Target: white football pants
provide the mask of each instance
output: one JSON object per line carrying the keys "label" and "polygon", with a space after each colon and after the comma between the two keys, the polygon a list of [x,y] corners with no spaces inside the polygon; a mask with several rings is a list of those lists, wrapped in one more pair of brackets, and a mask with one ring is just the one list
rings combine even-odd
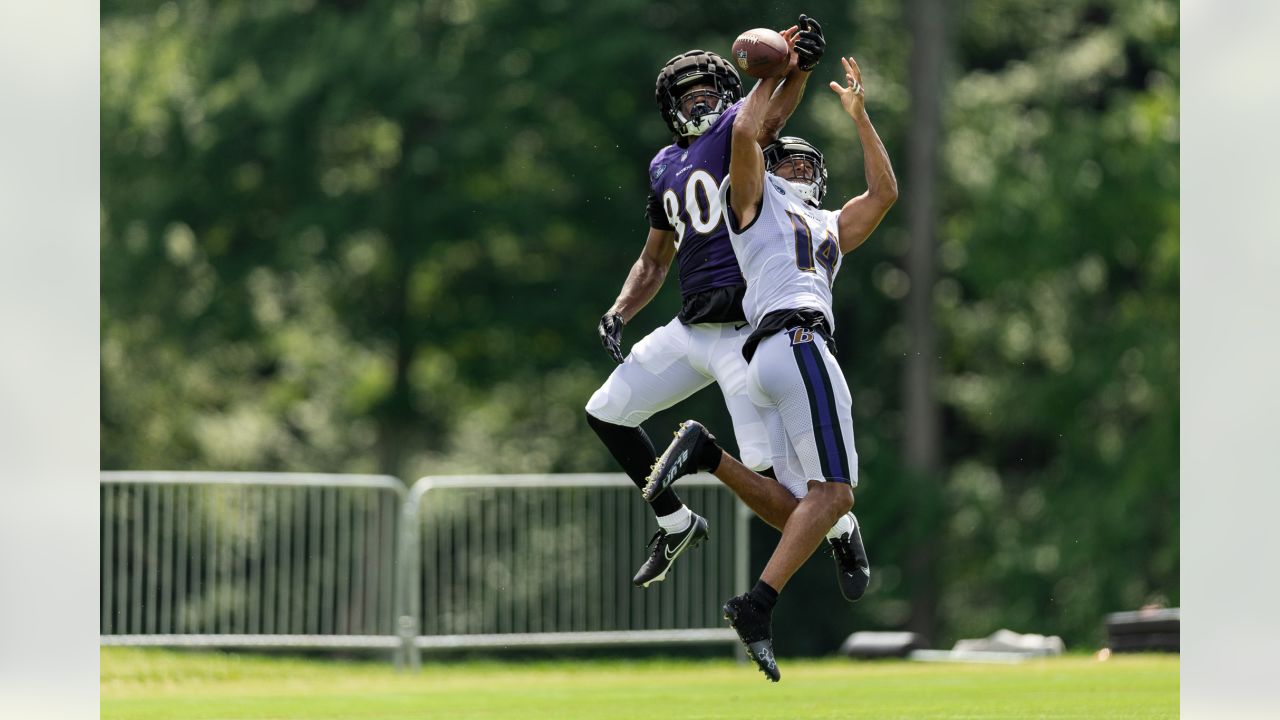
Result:
{"label": "white football pants", "polygon": [[606,422],[634,428],[657,412],[668,408],[714,382],[719,385],[732,420],[741,463],[758,472],[769,467],[771,455],[766,425],[759,409],[749,396],[747,389],[747,365],[741,349],[752,328],[746,323],[716,323],[685,325],[677,318],[652,332],[633,346],[630,353],[589,400],[585,410],[593,416]]}
{"label": "white football pants", "polygon": [[807,495],[807,480],[845,482],[856,488],[858,481],[857,453],[854,444],[851,393],[841,370],[822,337],[803,327],[777,333],[761,341],[748,369],[748,393],[767,425],[772,451],[772,463],[779,482],[798,498]]}

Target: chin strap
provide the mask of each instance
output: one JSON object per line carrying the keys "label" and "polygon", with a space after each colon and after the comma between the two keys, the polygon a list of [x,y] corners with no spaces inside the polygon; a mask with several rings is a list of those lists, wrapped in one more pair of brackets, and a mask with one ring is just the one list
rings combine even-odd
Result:
{"label": "chin strap", "polygon": [[818,206],[818,202],[816,198],[816,185],[812,183],[791,181],[786,181],[799,193],[804,201],[816,207]]}
{"label": "chin strap", "polygon": [[708,130],[723,112],[715,111],[704,114],[693,120],[686,119],[681,115],[678,116],[681,129],[684,136],[699,136]]}
{"label": "chin strap", "polygon": [[[696,116],[692,119],[686,118],[682,112],[676,110],[677,125],[680,129],[683,136],[698,136],[707,131],[723,113],[728,103],[721,96],[716,102],[714,109],[710,109]],[[695,110],[699,107],[707,107],[703,104],[693,106]]]}

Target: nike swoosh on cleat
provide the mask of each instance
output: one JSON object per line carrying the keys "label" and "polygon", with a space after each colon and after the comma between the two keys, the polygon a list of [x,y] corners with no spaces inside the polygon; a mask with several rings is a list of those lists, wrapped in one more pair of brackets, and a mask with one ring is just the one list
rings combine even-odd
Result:
{"label": "nike swoosh on cleat", "polygon": [[674,560],[675,558],[693,538],[694,534],[692,526],[690,530],[686,535],[685,539],[676,547],[674,555],[671,552],[671,548],[669,547],[664,548],[664,557],[669,561]]}

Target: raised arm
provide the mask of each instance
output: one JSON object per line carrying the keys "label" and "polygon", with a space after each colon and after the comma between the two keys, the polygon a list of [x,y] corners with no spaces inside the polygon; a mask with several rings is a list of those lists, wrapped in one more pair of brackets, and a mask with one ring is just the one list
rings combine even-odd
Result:
{"label": "raised arm", "polygon": [[[729,180],[730,184],[729,195],[730,205],[739,230],[751,224],[759,210],[764,179],[764,159],[759,140],[762,133],[772,97],[783,77],[779,76],[758,81],[747,97],[734,120],[731,137]],[[792,53],[792,70],[796,62],[796,55]]]}
{"label": "raised arm", "polygon": [[863,150],[865,176],[868,188],[864,193],[851,199],[844,204],[838,218],[839,244],[842,254],[847,253],[862,244],[877,226],[898,197],[898,186],[888,155],[865,110],[864,94],[859,67],[853,57],[841,58],[846,74],[847,86],[831,81],[830,86],[839,96],[844,109],[854,121]]}
{"label": "raised arm", "polygon": [[763,146],[777,138],[786,122],[794,112],[803,95],[809,75],[824,53],[825,43],[821,27],[817,20],[801,13],[798,24],[780,33],[792,49],[797,61],[785,78],[783,83],[773,94],[770,100],[768,112],[758,142]]}
{"label": "raised arm", "polygon": [[761,133],[757,140],[762,147],[779,137],[782,128],[793,113],[803,95],[810,72],[793,69],[784,79],[771,98],[767,109],[767,113],[762,125]]}

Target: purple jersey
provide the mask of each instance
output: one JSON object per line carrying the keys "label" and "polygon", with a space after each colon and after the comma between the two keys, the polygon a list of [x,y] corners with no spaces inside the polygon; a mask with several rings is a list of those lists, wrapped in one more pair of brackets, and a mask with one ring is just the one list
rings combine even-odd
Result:
{"label": "purple jersey", "polygon": [[740,100],[728,108],[711,127],[685,148],[672,144],[657,153],[649,165],[651,197],[658,200],[669,225],[660,229],[673,229],[677,235],[677,256],[682,296],[687,300],[693,295],[717,288],[745,285],[722,216],[719,185],[729,172],[732,125],[741,105]]}

